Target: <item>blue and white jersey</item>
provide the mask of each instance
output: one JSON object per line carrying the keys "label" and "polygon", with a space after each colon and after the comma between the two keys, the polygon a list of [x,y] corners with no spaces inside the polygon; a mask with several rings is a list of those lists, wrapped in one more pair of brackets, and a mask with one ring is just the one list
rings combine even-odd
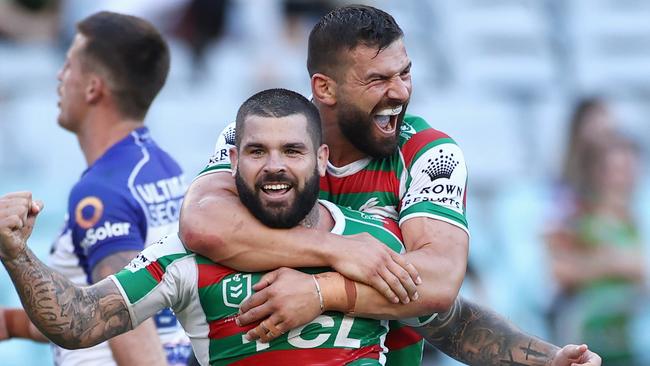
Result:
{"label": "blue and white jersey", "polygon": [[[60,235],[53,245],[49,260],[51,266],[78,285],[92,284],[91,275],[94,267],[105,258],[117,252],[128,251],[140,252],[147,246],[163,236],[177,233],[178,221],[183,197],[187,187],[180,166],[152,140],[146,126],[136,130],[112,146],[96,162],[86,169],[70,193],[65,225]],[[183,360],[183,355],[190,352],[189,343],[171,310],[166,310],[156,315],[155,321],[169,357],[170,365]],[[70,351],[59,348],[55,350],[56,365],[114,365],[107,342],[85,350]]]}

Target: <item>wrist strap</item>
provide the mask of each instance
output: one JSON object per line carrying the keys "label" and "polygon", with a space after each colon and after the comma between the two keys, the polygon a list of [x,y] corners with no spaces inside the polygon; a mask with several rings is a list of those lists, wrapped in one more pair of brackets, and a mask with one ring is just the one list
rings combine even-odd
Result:
{"label": "wrist strap", "polygon": [[312,275],[316,288],[318,297],[319,297],[320,308],[321,314],[324,310],[324,301],[319,283],[316,277],[317,276]]}
{"label": "wrist strap", "polygon": [[354,313],[357,297],[357,291],[355,282],[354,282],[346,277],[344,277],[346,295],[347,297],[347,307],[345,313],[349,314]]}

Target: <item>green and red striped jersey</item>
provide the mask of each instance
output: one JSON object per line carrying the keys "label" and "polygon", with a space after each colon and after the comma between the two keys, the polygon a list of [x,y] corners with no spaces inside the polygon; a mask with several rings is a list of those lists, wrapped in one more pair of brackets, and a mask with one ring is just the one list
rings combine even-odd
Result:
{"label": "green and red striped jersey", "polygon": [[[256,325],[238,327],[234,321],[239,309],[239,305],[253,293],[252,287],[265,273],[243,273],[215,263],[208,259],[186,249],[177,236],[168,236],[153,244],[136,257],[126,268],[110,278],[116,283],[127,304],[133,328],[161,309],[169,306],[173,309],[191,341],[197,358],[202,365],[306,365],[310,364],[327,365],[385,365],[385,350],[384,341],[388,328],[387,321],[365,318],[353,318],[337,312],[326,312],[308,324],[292,330],[269,343],[249,342],[244,339],[244,334]],[[394,220],[378,218],[361,212],[339,207],[327,201],[320,201],[331,213],[335,223],[332,233],[344,235],[368,233],[399,253],[404,251],[399,228]],[[308,273],[317,273],[327,269],[305,269]]]}
{"label": "green and red striped jersey", "polygon": [[[426,217],[450,223],[469,233],[466,216],[467,169],[462,151],[453,139],[446,134],[430,127],[423,118],[406,114],[401,127],[398,148],[392,156],[381,159],[364,158],[339,168],[328,162],[327,173],[320,181],[320,198],[356,210],[396,220],[401,224],[408,219],[416,217]],[[423,342],[421,337],[414,331],[398,322],[390,322],[390,331],[386,342],[389,349],[387,365],[417,365],[421,363]],[[231,171],[229,149],[235,145],[235,123],[231,123],[219,134],[213,155],[199,176],[221,171]]]}

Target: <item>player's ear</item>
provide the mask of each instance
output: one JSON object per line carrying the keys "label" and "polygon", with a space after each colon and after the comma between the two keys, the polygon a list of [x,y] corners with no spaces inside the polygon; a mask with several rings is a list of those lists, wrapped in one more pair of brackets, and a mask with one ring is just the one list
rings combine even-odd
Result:
{"label": "player's ear", "polygon": [[320,73],[315,73],[311,78],[311,82],[312,92],[313,98],[320,103],[330,106],[334,105],[336,102],[336,88],[337,84],[335,80],[328,76]]}
{"label": "player's ear", "polygon": [[325,176],[326,172],[327,164],[329,156],[329,149],[328,145],[324,144],[323,144],[318,148],[317,153],[317,166],[320,177]]}
{"label": "player's ear", "polygon": [[229,157],[231,164],[232,175],[235,176],[237,170],[238,156],[238,152],[236,147],[231,147],[229,150]]}
{"label": "player's ear", "polygon": [[85,99],[87,103],[93,104],[100,100],[105,91],[104,90],[107,86],[104,79],[95,74],[89,75],[87,84],[85,90]]}

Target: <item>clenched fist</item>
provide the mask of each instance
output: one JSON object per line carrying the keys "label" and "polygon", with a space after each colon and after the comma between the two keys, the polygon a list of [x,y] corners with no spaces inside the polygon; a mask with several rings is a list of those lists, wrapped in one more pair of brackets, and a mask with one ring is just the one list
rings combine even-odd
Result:
{"label": "clenched fist", "polygon": [[25,248],[27,240],[31,234],[36,217],[43,207],[42,201],[32,201],[32,196],[30,192],[14,192],[6,195],[0,198],[0,259],[5,260],[9,260],[13,259]]}

